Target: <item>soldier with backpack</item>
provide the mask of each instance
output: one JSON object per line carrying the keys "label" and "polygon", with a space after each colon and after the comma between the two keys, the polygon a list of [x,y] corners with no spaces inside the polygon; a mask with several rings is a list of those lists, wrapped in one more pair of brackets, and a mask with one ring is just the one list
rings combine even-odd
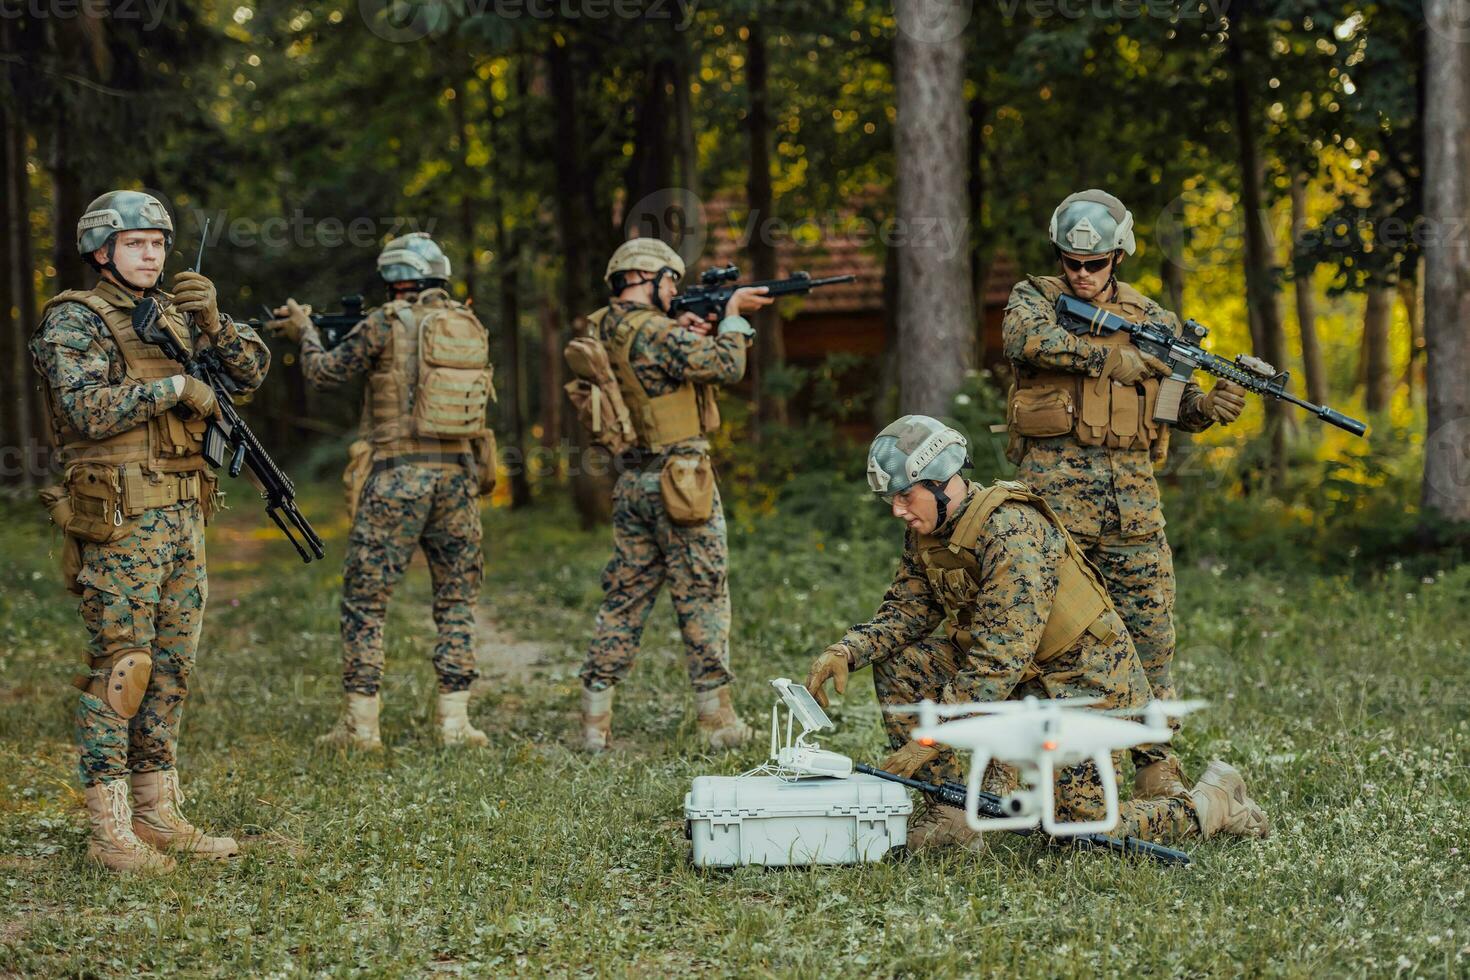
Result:
{"label": "soldier with backpack", "polygon": [[576,379],[565,386],[580,421],[595,442],[616,456],[619,472],[613,498],[614,553],[603,574],[604,599],[596,619],[595,633],[582,670],[582,745],[591,752],[605,750],[609,745],[614,686],[628,675],[639,648],[643,626],[666,580],[685,645],[688,675],[695,694],[700,734],[713,749],[737,746],[749,739],[752,730],[736,715],[730,697],[728,655],[730,616],[725,521],[709,455],[708,435],[720,426],[715,387],[741,379],[753,330],[741,314],[767,306],[773,299],[752,288],[734,292],[717,326],[687,312],[676,320],[666,315],[686,268],[678,253],[660,240],[639,238],[627,241],[613,253],[604,276],[611,293],[609,305],[590,315],[588,334],[572,339],[565,356]]}
{"label": "soldier with backpack", "polygon": [[342,720],[320,740],[369,749],[380,748],[380,683],[384,665],[383,630],[388,600],[419,546],[424,550],[433,583],[433,616],[439,633],[433,660],[438,677],[437,734],[445,745],[486,745],[489,739],[468,718],[469,689],[476,676],[474,609],[480,590],[483,562],[478,497],[494,489],[495,442],[485,423],[487,405],[494,397],[488,333],[469,307],[452,299],[447,291],[451,264],[428,234],[415,233],[389,241],[378,259],[378,270],[388,289],[388,302],[372,310],[335,348],[325,350],[306,308],[289,299],[268,326],[301,343],[303,373],[315,389],[330,390],[360,375],[367,375],[362,441],[354,446],[346,478],[353,519],[344,568],[341,610],[345,702]]}

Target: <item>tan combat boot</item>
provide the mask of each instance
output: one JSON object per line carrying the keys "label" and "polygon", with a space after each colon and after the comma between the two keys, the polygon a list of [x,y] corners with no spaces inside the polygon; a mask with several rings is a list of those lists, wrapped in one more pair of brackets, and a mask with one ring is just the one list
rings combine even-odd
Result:
{"label": "tan combat boot", "polygon": [[132,827],[138,838],[157,851],[188,853],[197,857],[223,860],[239,854],[238,844],[233,838],[208,836],[192,825],[179,809],[184,800],[179,784],[177,770],[132,773],[131,783],[135,802]]}
{"label": "tan combat boot", "polygon": [[1166,798],[1185,795],[1188,791],[1178,758],[1172,754],[1139,769],[1135,773],[1133,788],[1133,798],[1142,800]]}
{"label": "tan combat boot", "polygon": [[741,746],[752,737],[752,729],[737,716],[732,705],[729,684],[710,691],[696,692],[695,697],[700,731],[706,742],[712,749],[725,749]]}
{"label": "tan combat boot", "polygon": [[609,747],[614,687],[610,687],[597,691],[583,687],[582,694],[581,725],[582,746],[586,751],[595,752],[606,751]]}
{"label": "tan combat boot", "polygon": [[981,834],[968,826],[962,809],[925,800],[908,824],[906,848],[912,853],[949,846],[955,846],[978,853],[983,847]]}
{"label": "tan combat boot", "polygon": [[464,746],[483,747],[489,744],[488,736],[470,722],[467,711],[470,695],[468,690],[448,693],[440,693],[437,698],[436,717],[439,737],[444,746]]}
{"label": "tan combat boot", "polygon": [[87,854],[90,859],[113,871],[129,873],[135,872],[152,873],[169,871],[175,867],[175,860],[154,850],[138,838],[133,829],[127,780],[118,779],[83,788],[92,832]]}
{"label": "tan combat boot", "polygon": [[1206,839],[1221,833],[1251,837],[1267,837],[1269,833],[1268,819],[1262,809],[1248,797],[1243,779],[1239,772],[1225,762],[1216,760],[1211,762],[1187,795],[1193,802],[1202,837]]}
{"label": "tan combat boot", "polygon": [[349,691],[345,695],[343,715],[335,726],[316,740],[320,743],[372,750],[382,749],[379,727],[380,695],[365,695]]}

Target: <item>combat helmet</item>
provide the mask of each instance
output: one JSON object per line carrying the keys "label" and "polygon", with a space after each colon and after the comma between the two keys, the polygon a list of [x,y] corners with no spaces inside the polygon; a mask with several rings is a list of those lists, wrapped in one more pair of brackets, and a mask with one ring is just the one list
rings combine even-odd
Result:
{"label": "combat helmet", "polygon": [[684,276],[686,269],[683,260],[671,246],[659,239],[639,237],[627,240],[615,250],[608,263],[604,277],[605,281],[614,294],[621,292],[627,286],[626,273],[639,271],[653,274],[653,301],[662,307],[659,297],[659,285],[664,275],[672,275],[676,283]]}
{"label": "combat helmet", "polygon": [[391,285],[399,283],[420,283],[426,286],[445,286],[451,275],[450,261],[438,244],[426,232],[414,232],[388,241],[377,259],[378,272],[383,281]]}
{"label": "combat helmet", "polygon": [[[86,209],[77,224],[76,245],[78,253],[96,270],[108,270],[120,280],[136,289],[142,289],[125,280],[114,266],[111,247],[116,234],[123,231],[156,230],[164,233],[166,249],[172,249],[174,226],[169,212],[158,199],[144,192],[128,190],[114,190],[97,197]],[[109,249],[106,263],[98,263],[93,254],[104,247]]]}
{"label": "combat helmet", "polygon": [[959,431],[932,417],[921,415],[906,415],[887,426],[875,437],[868,452],[867,477],[870,489],[888,502],[917,484],[923,486],[933,494],[938,504],[938,524],[944,524],[950,499],[942,490],[949,479],[971,464],[967,450],[967,440]]}
{"label": "combat helmet", "polygon": [[1068,195],[1054,211],[1050,220],[1048,234],[1053,245],[1060,250],[1079,255],[1105,255],[1120,249],[1130,255],[1135,252],[1134,218],[1118,198],[1102,190],[1090,189]]}

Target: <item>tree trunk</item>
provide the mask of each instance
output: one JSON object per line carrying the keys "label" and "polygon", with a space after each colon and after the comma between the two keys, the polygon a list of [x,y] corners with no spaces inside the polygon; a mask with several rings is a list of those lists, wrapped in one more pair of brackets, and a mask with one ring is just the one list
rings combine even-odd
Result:
{"label": "tree trunk", "polygon": [[[1285,366],[1283,332],[1266,221],[1262,167],[1256,144],[1256,122],[1244,50],[1246,44],[1255,40],[1254,35],[1247,34],[1251,12],[1247,9],[1239,19],[1233,18],[1227,49],[1233,95],[1245,231],[1245,273],[1248,303],[1255,318],[1253,341],[1256,355],[1282,370]],[[1277,486],[1284,481],[1286,472],[1285,405],[1274,399],[1267,399],[1266,404],[1268,430],[1271,441],[1271,470]]]}
{"label": "tree trunk", "polygon": [[1411,404],[1415,402],[1418,393],[1422,386],[1422,372],[1425,342],[1423,316],[1424,290],[1424,263],[1422,253],[1416,264],[1413,277],[1400,279],[1398,286],[1399,296],[1404,305],[1410,330],[1409,355],[1403,378]]}
{"label": "tree trunk", "polygon": [[1392,394],[1391,354],[1389,346],[1395,288],[1372,281],[1366,292],[1363,325],[1363,370],[1365,390],[1365,407],[1369,413],[1384,412],[1389,406]]}
{"label": "tree trunk", "polygon": [[894,79],[897,108],[895,135],[898,223],[903,232],[898,259],[899,276],[900,404],[902,412],[947,416],[972,361],[975,329],[968,242],[966,185],[968,129],[964,97],[964,33],[928,37],[918,28],[924,17],[925,0],[898,0],[899,29],[895,36]]}
{"label": "tree trunk", "polygon": [[[503,355],[502,378],[497,406],[510,443],[511,463],[509,469],[512,510],[531,504],[531,488],[529,483],[522,408],[523,374],[520,329],[520,291],[519,274],[523,257],[518,236],[506,230],[503,196],[497,228],[499,263],[500,333],[503,339]],[[559,387],[547,395],[556,399],[561,393]]]}
{"label": "tree trunk", "polygon": [[625,202],[624,229],[630,236],[655,237],[677,247],[682,229],[674,226],[675,218],[671,213],[673,153],[669,134],[671,113],[668,94],[675,73],[670,59],[650,57],[645,64],[642,92],[634,116],[633,150],[625,174]]}
{"label": "tree trunk", "polygon": [[1465,382],[1470,376],[1470,242],[1456,230],[1470,211],[1470,195],[1467,191],[1467,135],[1470,129],[1470,61],[1465,44],[1456,37],[1458,6],[1453,0],[1426,0],[1426,92],[1424,122],[1424,212],[1430,228],[1441,229],[1425,243],[1425,331],[1427,347],[1427,426],[1422,504],[1427,518],[1470,523],[1470,385]]}
{"label": "tree trunk", "polygon": [[66,289],[87,288],[91,281],[89,268],[76,249],[76,226],[85,208],[81,176],[74,163],[75,154],[70,144],[74,135],[65,123],[59,121],[53,130],[48,168],[52,177],[53,254],[52,261],[56,274],[50,294]]}
{"label": "tree trunk", "polygon": [[1165,250],[1161,249],[1162,259],[1160,269],[1160,275],[1165,299],[1169,309],[1182,318],[1184,303],[1184,283],[1183,270]]}
{"label": "tree trunk", "polygon": [[[747,225],[753,231],[746,247],[751,266],[750,279],[759,280],[776,278],[777,272],[777,253],[775,244],[764,230],[775,214],[771,173],[771,143],[767,51],[763,25],[753,20],[748,27],[746,73],[749,105],[746,117],[749,155],[747,182],[747,200],[751,215]],[[752,373],[752,385],[756,398],[757,418],[760,425],[786,426],[789,422],[786,399],[771,389],[772,374],[779,372],[785,361],[784,326],[774,305],[751,315],[755,330],[755,369]]]}
{"label": "tree trunk", "polygon": [[[553,161],[557,191],[556,212],[563,266],[561,305],[564,324],[568,326],[543,351],[543,360],[557,362],[558,374],[564,344],[595,307],[595,294],[592,289],[590,244],[594,239],[593,216],[587,205],[585,182],[591,178],[584,170],[577,94],[578,80],[569,48],[553,39],[547,50],[554,111],[561,127],[553,143]],[[586,434],[577,429],[571,436],[577,449],[572,464],[572,497],[584,529],[610,520],[612,475],[604,454],[592,446]],[[557,414],[560,418],[560,383],[545,390],[545,398],[557,400]]]}
{"label": "tree trunk", "polygon": [[[25,342],[27,327],[15,319],[16,297],[30,270],[21,270],[16,253],[15,229],[24,225],[19,213],[22,202],[12,192],[17,163],[12,152],[21,123],[13,101],[0,101],[0,209],[0,318],[0,448],[0,484],[22,484],[26,482],[25,449],[30,432],[29,407],[27,382],[32,370]],[[0,24],[0,31],[7,31],[8,25]]]}
{"label": "tree trunk", "polygon": [[1306,387],[1308,400],[1323,405],[1328,399],[1327,382],[1322,349],[1317,327],[1317,316],[1312,274],[1314,269],[1301,254],[1307,230],[1307,179],[1305,174],[1296,174],[1291,187],[1291,225],[1295,306],[1298,321]]}
{"label": "tree trunk", "polygon": [[539,442],[542,448],[555,451],[558,447],[563,430],[562,351],[563,342],[561,335],[562,320],[556,303],[548,296],[543,301],[540,312],[541,357],[540,368],[541,411],[540,416],[541,434]]}
{"label": "tree trunk", "polygon": [[879,365],[879,382],[873,408],[871,421],[875,432],[887,426],[895,417],[895,411],[898,401],[900,352],[899,345],[898,314],[900,290],[897,247],[891,246],[885,249],[882,289],[883,299],[884,350]]}
{"label": "tree trunk", "polygon": [[458,215],[464,255],[461,279],[464,283],[468,300],[472,304],[476,296],[476,250],[475,246],[476,224],[476,197],[473,190],[477,174],[470,162],[470,128],[467,119],[466,86],[456,81],[451,87],[454,96],[449,103],[458,151],[454,157],[459,179]]}
{"label": "tree trunk", "polygon": [[[38,325],[39,314],[35,280],[35,266],[30,223],[30,185],[27,171],[28,139],[24,121],[18,113],[8,113],[10,123],[5,127],[6,185],[2,191],[8,199],[5,231],[8,255],[3,274],[9,282],[10,299],[15,317],[13,334],[18,356],[4,365],[16,393],[17,416],[13,426],[15,441],[6,444],[18,446],[21,454],[18,483],[33,484],[45,479],[44,465],[49,463],[46,408],[26,345],[29,335]],[[67,239],[75,244],[75,230],[73,226]]]}
{"label": "tree trunk", "polygon": [[684,230],[678,244],[678,250],[688,268],[693,268],[700,259],[706,237],[706,233],[691,95],[691,81],[694,76],[694,64],[686,31],[680,31],[677,36],[678,54],[675,66],[675,100],[676,134],[680,186],[687,192],[686,199],[694,205],[692,212],[683,214]]}
{"label": "tree trunk", "polygon": [[986,363],[985,337],[986,296],[989,267],[986,251],[987,241],[983,232],[985,191],[984,152],[984,128],[988,113],[988,104],[984,95],[985,87],[977,80],[976,93],[968,104],[969,142],[967,157],[968,172],[967,189],[970,204],[971,232],[969,238],[973,303],[976,316],[976,364]]}

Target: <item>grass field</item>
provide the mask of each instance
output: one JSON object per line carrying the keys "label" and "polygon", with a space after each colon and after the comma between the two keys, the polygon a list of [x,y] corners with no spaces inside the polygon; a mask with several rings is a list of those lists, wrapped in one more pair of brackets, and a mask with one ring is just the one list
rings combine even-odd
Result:
{"label": "grass field", "polygon": [[[610,535],[577,531],[564,510],[489,511],[481,651],[485,672],[471,716],[494,737],[490,750],[442,751],[430,740],[432,685],[427,572],[418,564],[398,594],[390,623],[383,754],[354,757],[313,743],[338,711],[337,611],[345,524],[321,519],[328,560],[303,567],[250,503],[237,503],[211,532],[211,599],[180,751],[188,813],[205,827],[239,835],[246,854],[229,865],[190,864],[157,879],[117,879],[89,866],[69,721],[82,632],[73,601],[55,582],[40,510],[25,502],[0,510],[0,972],[54,975],[426,974],[1057,975],[1131,974],[1463,975],[1470,971],[1470,600],[1470,567],[1424,576],[1394,570],[1333,576],[1231,567],[1181,548],[1179,686],[1214,706],[1191,717],[1178,743],[1191,773],[1217,755],[1237,764],[1274,822],[1268,842],[1194,844],[1192,868],[1171,870],[997,835],[984,856],[948,855],[840,870],[694,872],[682,834],[681,799],[694,775],[738,772],[760,761],[764,749],[711,754],[698,748],[673,619],[664,599],[651,621],[640,665],[619,695],[615,753],[595,760],[571,750],[580,664]],[[754,722],[769,708],[766,678],[804,675],[810,657],[873,607],[892,570],[897,538],[825,539],[788,518],[732,522],[737,702]],[[858,674],[829,745],[867,762],[884,756],[870,683]],[[312,516],[335,512],[336,497],[317,492],[304,507]]]}

